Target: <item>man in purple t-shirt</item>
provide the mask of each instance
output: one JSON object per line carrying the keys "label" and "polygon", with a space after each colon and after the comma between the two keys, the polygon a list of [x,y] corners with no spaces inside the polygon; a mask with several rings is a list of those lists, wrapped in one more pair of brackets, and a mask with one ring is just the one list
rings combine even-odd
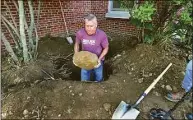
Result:
{"label": "man in purple t-shirt", "polygon": [[79,45],[81,45],[83,51],[88,51],[97,55],[99,60],[98,59],[98,64],[93,70],[89,70],[81,69],[81,81],[85,81],[86,82],[90,81],[90,76],[91,72],[93,72],[95,77],[95,82],[101,82],[103,79],[103,68],[104,58],[107,53],[109,48],[109,44],[108,41],[107,36],[104,31],[101,30],[97,28],[97,19],[95,15],[91,14],[89,14],[89,15],[85,17],[85,27],[79,30],[76,34],[76,41],[74,47],[74,53],[79,52]]}

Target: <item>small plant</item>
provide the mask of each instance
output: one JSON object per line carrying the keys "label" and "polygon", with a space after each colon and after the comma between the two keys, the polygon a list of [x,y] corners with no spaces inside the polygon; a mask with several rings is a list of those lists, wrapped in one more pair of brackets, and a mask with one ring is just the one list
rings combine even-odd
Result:
{"label": "small plant", "polygon": [[131,22],[137,26],[135,27],[141,28],[142,30],[142,41],[146,43],[152,43],[152,41],[151,36],[149,36],[145,35],[145,30],[152,30],[153,28],[152,23],[152,19],[154,12],[155,14],[156,8],[154,6],[153,2],[147,1],[143,2],[145,3],[138,5],[140,6],[134,6],[134,9],[132,11],[132,15]]}
{"label": "small plant", "polygon": [[[192,10],[192,4],[189,0],[189,2],[184,2],[178,2],[178,6],[179,4],[180,8],[175,8],[175,6],[172,8],[174,12],[173,13],[165,22],[164,29],[159,29],[159,34],[162,33],[162,38],[161,35],[159,39],[158,39],[156,35],[157,33],[155,32],[154,38],[160,41],[160,42],[162,45],[166,45],[169,43],[176,43],[181,45],[179,46],[183,46],[187,48],[191,49],[192,41],[191,43],[192,35],[192,20],[191,16]],[[165,35],[169,37],[166,39]]]}
{"label": "small plant", "polygon": [[[138,4],[134,4],[134,5],[130,12],[131,13],[131,18],[130,22],[138,28],[141,29],[141,35],[143,43],[147,43],[151,44],[159,42],[162,44],[169,45],[176,41],[175,39],[175,38],[179,39],[177,41],[182,42],[189,46],[191,46],[192,42],[191,43],[192,35],[192,2],[187,0],[173,0],[169,1],[162,1],[163,8],[158,11],[155,7],[155,3],[160,2],[158,1],[145,1],[142,3]],[[119,0],[125,7],[129,6],[126,4],[128,4],[126,0]],[[152,20],[153,16],[155,19]],[[151,21],[156,20],[153,22]]]}
{"label": "small plant", "polygon": [[[6,1],[4,1],[4,4],[6,8],[6,11],[3,11],[1,15],[3,25],[5,26],[13,40],[14,44],[14,46],[12,47],[8,40],[7,36],[2,32],[1,33],[1,39],[5,46],[5,48],[9,54],[12,58],[15,64],[20,65],[23,61],[23,63],[27,63],[31,61],[32,60],[36,59],[37,55],[38,42],[39,38],[37,32],[37,28],[39,19],[40,9],[40,0],[39,0],[37,20],[37,23],[35,23],[35,20],[34,15],[35,15],[33,7],[33,2],[32,0],[24,1],[27,2],[29,7],[30,18],[29,19],[30,21],[29,26],[26,19],[26,9],[24,6],[24,2],[23,0],[18,0],[16,1],[14,0],[12,1],[15,6],[16,10],[17,10],[18,14],[17,18],[19,18],[19,28],[18,26],[15,19],[14,20],[13,14],[10,10],[10,8]],[[11,20],[8,19],[10,16]]]}

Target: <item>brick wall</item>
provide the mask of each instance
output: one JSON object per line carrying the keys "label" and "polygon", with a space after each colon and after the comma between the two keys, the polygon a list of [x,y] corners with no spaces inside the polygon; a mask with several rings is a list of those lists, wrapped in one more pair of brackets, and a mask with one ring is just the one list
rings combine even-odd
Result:
{"label": "brick wall", "polygon": [[[130,24],[129,25],[129,20],[125,19],[111,18],[106,18],[105,15],[107,13],[108,9],[108,0],[104,0],[106,1],[92,1],[92,13],[96,15],[98,19],[98,22],[99,28],[103,29],[104,31],[110,34],[122,34],[133,35],[137,34],[136,29],[135,31],[135,26],[134,26]],[[98,9],[99,8],[101,9]]]}
{"label": "brick wall", "polygon": [[[98,20],[99,28],[103,29],[105,32],[115,34],[123,34],[136,35],[137,33],[135,27],[130,24],[129,25],[129,20],[107,18],[105,18],[105,15],[108,10],[108,0],[102,0],[104,1],[96,0],[65,0],[61,0],[62,5],[67,24],[67,26],[71,34],[75,33],[78,29],[84,26],[83,17],[85,15],[89,13],[93,13],[97,16]],[[49,34],[53,36],[56,36],[60,34],[65,32],[65,29],[61,11],[59,2],[58,0],[54,0],[46,1],[48,0],[43,0],[41,3],[41,9],[40,14],[39,25],[37,29],[38,31],[38,35],[41,37],[46,36],[44,35]],[[7,0],[6,1],[14,17],[17,24],[17,28],[19,29],[19,18],[18,13],[14,5],[12,0]],[[2,15],[3,13],[7,19],[11,20],[11,19],[7,10],[6,9],[4,2],[5,0],[1,0],[1,9]],[[1,22],[2,29],[1,29],[4,34],[5,34],[7,38],[12,44],[13,45],[12,39],[9,34],[3,23]],[[35,16],[35,21],[37,21],[38,0],[34,0],[33,5]],[[25,0],[24,4],[26,11],[26,16],[28,24],[28,26],[30,21],[29,19],[30,15],[29,12],[29,8],[27,3]],[[4,47],[2,44],[2,49],[4,49]]]}

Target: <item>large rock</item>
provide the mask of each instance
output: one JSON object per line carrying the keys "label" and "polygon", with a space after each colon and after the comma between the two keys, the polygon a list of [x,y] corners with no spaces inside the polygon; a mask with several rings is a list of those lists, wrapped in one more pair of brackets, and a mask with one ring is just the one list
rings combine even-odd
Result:
{"label": "large rock", "polygon": [[73,60],[73,61],[78,67],[89,70],[93,69],[95,65],[96,66],[98,63],[98,59],[97,55],[87,51],[81,51],[79,52],[75,54],[74,53]]}

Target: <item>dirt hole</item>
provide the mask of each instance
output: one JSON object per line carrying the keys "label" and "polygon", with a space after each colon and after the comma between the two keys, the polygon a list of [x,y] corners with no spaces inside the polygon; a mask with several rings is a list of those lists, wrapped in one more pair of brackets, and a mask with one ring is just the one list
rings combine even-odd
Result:
{"label": "dirt hole", "polygon": [[[61,78],[63,80],[69,80],[80,81],[81,75],[80,77],[81,69],[73,65],[72,60],[72,56],[68,59],[64,59],[60,58],[55,60],[54,62],[54,66],[55,70],[53,74],[55,79],[59,79]],[[103,74],[104,80],[108,80],[109,77],[112,73],[112,69],[113,71],[111,63],[109,63],[105,62],[104,65]],[[94,76],[95,75],[91,74],[91,80],[94,80]]]}

